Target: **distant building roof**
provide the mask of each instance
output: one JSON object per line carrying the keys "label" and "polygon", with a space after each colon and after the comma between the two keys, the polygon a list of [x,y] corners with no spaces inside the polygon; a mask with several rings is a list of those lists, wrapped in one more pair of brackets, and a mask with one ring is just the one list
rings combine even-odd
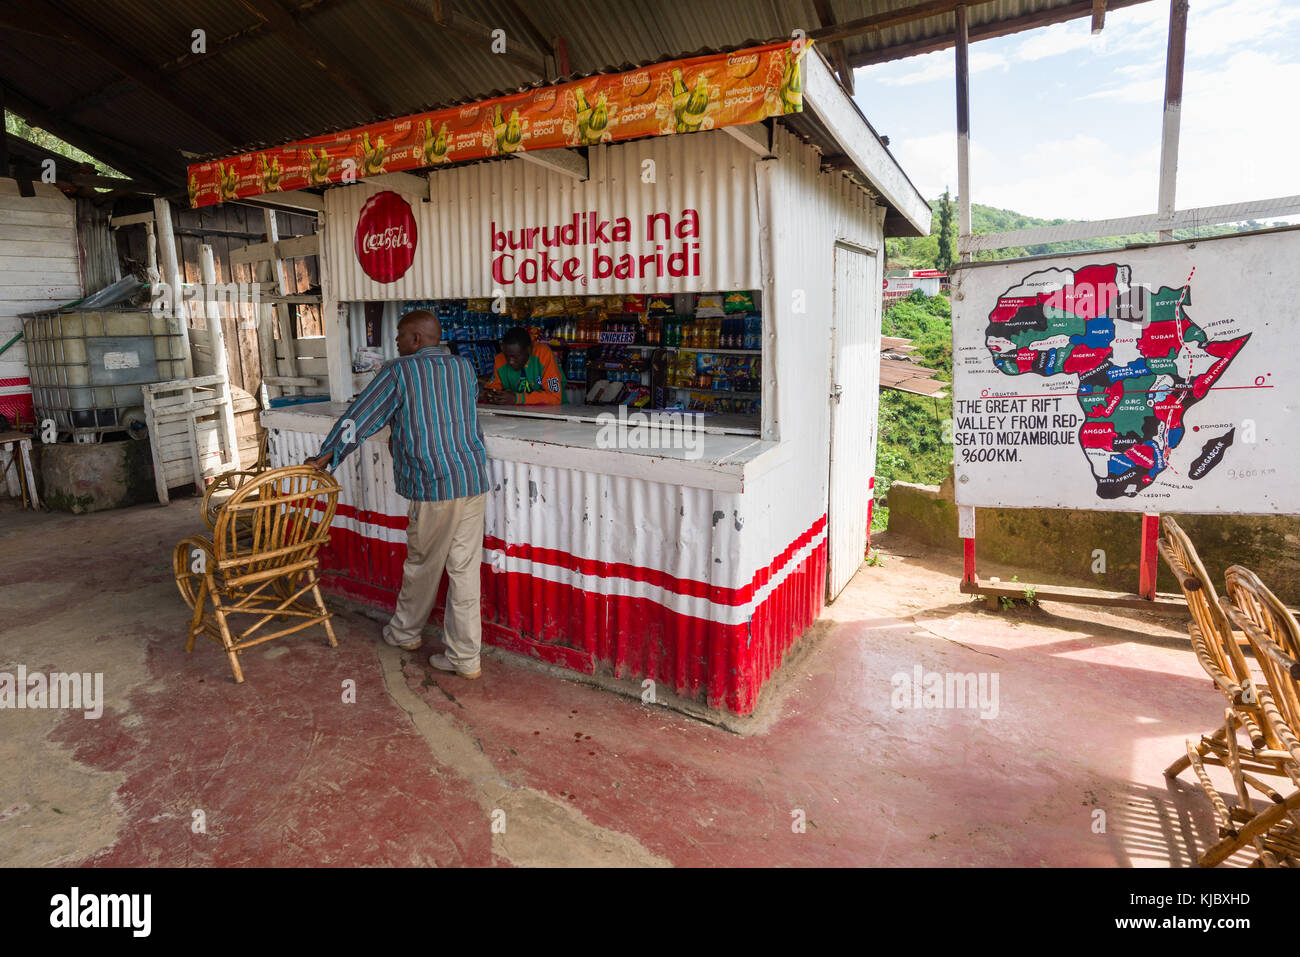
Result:
{"label": "distant building roof", "polygon": [[905,338],[881,336],[880,387],[921,396],[939,398],[946,397],[945,387],[949,384],[936,378],[937,371],[919,365],[909,354],[917,350],[911,341]]}

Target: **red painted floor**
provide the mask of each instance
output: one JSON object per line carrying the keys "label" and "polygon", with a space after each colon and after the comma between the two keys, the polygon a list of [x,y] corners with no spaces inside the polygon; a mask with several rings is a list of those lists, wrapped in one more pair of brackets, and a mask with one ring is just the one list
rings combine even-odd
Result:
{"label": "red painted floor", "polygon": [[[222,654],[208,642],[184,654],[185,608],[170,579],[170,546],[200,525],[193,500],[86,516],[0,514],[0,594],[54,593],[62,620],[23,614],[0,623],[0,669],[18,649],[28,670],[80,670],[89,643],[99,647],[110,704],[100,721],[47,711],[31,735],[0,744],[0,756],[21,766],[37,747],[63,749],[70,768],[0,803],[0,845],[24,862],[100,865],[468,865],[593,862],[718,865],[1183,866],[1211,832],[1209,815],[1189,781],[1169,786],[1160,773],[1190,737],[1213,728],[1222,707],[1188,649],[1179,619],[1052,605],[1005,615],[986,611],[957,592],[957,567],[944,558],[910,554],[907,542],[884,548],[885,568],[864,568],[826,615],[830,625],[760,706],[767,729],[744,736],[599,689],[541,674],[500,655],[485,656],[483,678],[474,682],[430,672],[424,657],[377,649],[375,622],[349,611],[336,618],[339,649],[313,630],[251,650],[244,657],[246,684],[234,685]],[[925,671],[998,675],[998,716],[983,720],[974,709],[896,707],[891,677]],[[108,772],[116,783],[106,806],[53,815],[52,805]],[[496,805],[510,807],[505,837],[492,832]],[[384,661],[410,692],[405,698],[385,686]],[[342,701],[346,680],[355,681],[356,704]]]}

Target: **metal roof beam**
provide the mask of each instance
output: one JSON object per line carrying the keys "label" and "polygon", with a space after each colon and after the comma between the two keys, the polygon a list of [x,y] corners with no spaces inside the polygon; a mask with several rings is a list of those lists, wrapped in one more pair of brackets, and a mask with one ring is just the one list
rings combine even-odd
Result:
{"label": "metal roof beam", "polygon": [[553,43],[538,27],[532,19],[516,0],[503,0],[506,6],[519,22],[525,34],[529,39],[535,49],[545,57],[554,55]]}
{"label": "metal roof beam", "polygon": [[195,104],[174,90],[170,85],[160,82],[156,69],[147,67],[142,58],[119,39],[101,30],[97,31],[85,26],[78,17],[64,14],[44,0],[26,0],[26,12],[39,17],[50,23],[57,23],[67,39],[93,54],[177,110],[199,128],[216,137],[228,146],[235,146],[240,138],[217,128],[194,111]]}
{"label": "metal roof beam", "polygon": [[421,201],[428,201],[430,197],[430,187],[427,175],[423,176],[405,172],[391,172],[357,179],[356,184],[366,185],[377,189],[388,189]]}
{"label": "metal roof beam", "polygon": [[[442,0],[432,0],[435,22],[442,28],[452,33],[480,43],[489,43],[491,38],[492,28],[449,8]],[[545,62],[542,56],[517,49],[512,52],[509,37],[506,37],[506,51],[500,54],[503,58],[508,58],[545,78],[546,74]]]}
{"label": "metal roof beam", "polygon": [[[491,43],[491,28],[449,9],[439,0],[425,0],[431,5],[429,10],[413,8],[396,0],[376,0],[380,3],[405,15],[467,40],[486,45]],[[546,77],[546,70],[543,58],[526,50],[520,51],[512,45],[507,37],[506,51],[498,56],[530,72]]]}
{"label": "metal roof beam", "polygon": [[961,5],[972,7],[993,2],[993,0],[930,0],[922,3],[853,20],[838,25],[828,26],[808,32],[807,38],[825,43],[834,40],[840,40],[896,26],[916,20],[952,13]]}
{"label": "metal roof beam", "polygon": [[298,190],[267,193],[242,198],[236,201],[227,201],[233,203],[240,203],[261,208],[268,208],[296,213],[316,213],[324,210],[324,201],[322,196],[314,193]]}
{"label": "metal roof beam", "polygon": [[[854,92],[853,69],[849,64],[843,42],[832,40],[827,48],[828,55],[835,66],[838,75],[842,84],[851,96]],[[829,0],[813,0],[814,9],[821,28],[830,27],[836,25],[836,19]]]}
{"label": "metal roof beam", "polygon": [[1093,0],[1091,31],[1093,35],[1100,34],[1104,27],[1107,4],[1107,0]]}
{"label": "metal roof beam", "polygon": [[769,158],[773,155],[771,151],[771,131],[765,123],[758,123],[721,127],[721,131],[727,134],[744,146],[762,158]]}
{"label": "metal roof beam", "polygon": [[[1158,212],[1162,218],[1170,218],[1174,215],[1180,132],[1180,124],[1188,11],[1188,0],[1170,0],[1170,14],[1167,43],[1167,55],[1158,198]],[[1160,239],[1169,240],[1173,238],[1172,230],[1160,232]]]}
{"label": "metal roof beam", "polygon": [[[270,26],[267,22],[259,17],[256,22],[214,41],[209,40],[206,51],[202,53],[188,53],[159,66],[159,73],[170,74],[187,69],[209,58],[222,55],[250,41],[266,34]],[[300,24],[307,19],[351,0],[320,0],[316,3],[288,12],[294,21]]]}
{"label": "metal roof beam", "polygon": [[244,8],[265,20],[274,31],[322,72],[337,87],[353,96],[375,114],[384,115],[392,112],[387,103],[373,93],[373,85],[362,81],[341,58],[326,53],[298,22],[275,0],[238,0]]}
{"label": "metal roof beam", "polygon": [[579,181],[587,181],[589,177],[589,159],[576,150],[566,149],[548,149],[529,152],[524,151],[507,154],[521,160],[532,163],[554,173]]}
{"label": "metal roof beam", "polygon": [[[1076,0],[1068,5],[1043,10],[1018,17],[969,26],[969,43],[994,38],[1093,15],[1093,0]],[[850,64],[855,68],[946,49],[954,45],[954,34],[946,31],[941,35],[863,52],[850,57]],[[1107,9],[1111,11],[1144,3],[1150,0],[1108,0]]]}

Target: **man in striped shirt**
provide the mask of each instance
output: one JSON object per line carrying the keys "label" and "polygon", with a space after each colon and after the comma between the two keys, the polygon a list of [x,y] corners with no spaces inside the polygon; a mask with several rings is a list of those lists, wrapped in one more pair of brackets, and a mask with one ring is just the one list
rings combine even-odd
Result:
{"label": "man in striped shirt", "polygon": [[409,651],[422,645],[421,631],[432,611],[444,567],[450,580],[443,629],[446,652],[430,657],[431,666],[469,678],[479,678],[481,637],[480,574],[487,482],[486,451],[475,408],[478,389],[474,366],[465,358],[451,355],[441,348],[441,324],[431,312],[418,310],[401,318],[396,339],[400,357],[386,364],[326,436],[318,456],[305,462],[313,467],[334,469],[369,436],[388,425],[397,493],[409,500],[406,561],[396,611],[381,632],[384,642]]}

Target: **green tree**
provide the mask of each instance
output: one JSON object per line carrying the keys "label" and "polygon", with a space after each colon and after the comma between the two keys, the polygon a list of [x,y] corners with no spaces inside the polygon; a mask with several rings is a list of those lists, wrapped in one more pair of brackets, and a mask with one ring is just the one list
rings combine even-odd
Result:
{"label": "green tree", "polygon": [[938,250],[935,262],[935,267],[946,273],[952,265],[956,257],[955,240],[954,206],[949,190],[945,188],[945,192],[939,203],[937,214]]}

